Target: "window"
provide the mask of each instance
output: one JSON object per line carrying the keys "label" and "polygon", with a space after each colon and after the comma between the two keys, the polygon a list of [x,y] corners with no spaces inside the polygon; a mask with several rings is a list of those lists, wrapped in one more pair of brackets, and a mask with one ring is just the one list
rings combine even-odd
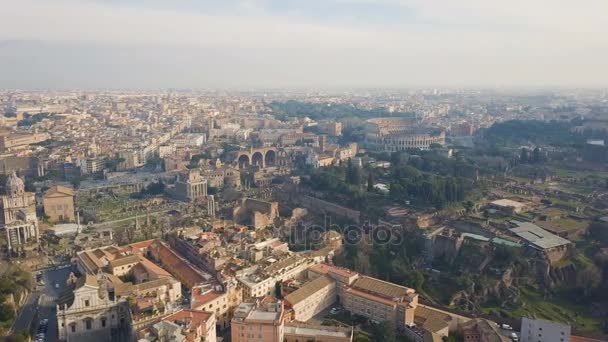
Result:
{"label": "window", "polygon": [[106,327],[106,320],[107,319],[103,318],[102,317],[101,322],[102,327]]}
{"label": "window", "polygon": [[92,320],[88,319],[86,320],[85,321],[85,325],[87,330],[90,330],[92,327]]}
{"label": "window", "polygon": [[76,326],[74,323],[70,325],[71,331],[71,332],[75,332],[76,330]]}
{"label": "window", "polygon": [[90,306],[90,304],[89,300],[85,300],[85,305],[86,307]]}

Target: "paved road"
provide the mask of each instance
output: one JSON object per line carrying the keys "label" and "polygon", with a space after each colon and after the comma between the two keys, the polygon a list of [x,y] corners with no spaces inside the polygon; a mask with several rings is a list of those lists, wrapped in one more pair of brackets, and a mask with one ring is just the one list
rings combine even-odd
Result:
{"label": "paved road", "polygon": [[[66,287],[66,281],[72,268],[64,268],[62,269],[52,269],[43,271],[41,279],[46,284],[42,287],[38,286],[36,290],[28,296],[26,303],[20,312],[13,326],[12,331],[35,331],[40,320],[44,318],[48,319],[47,341],[58,341],[56,313],[56,301],[59,296]],[[59,288],[55,288],[55,284],[59,284]]]}
{"label": "paved road", "polygon": [[[56,314],[56,302],[60,295],[65,289],[67,286],[66,281],[72,269],[69,267],[67,268],[45,271],[42,278],[45,283],[45,286],[41,292],[39,303],[39,320],[46,318],[48,319],[47,341],[58,341],[58,330]],[[55,288],[55,284],[59,284],[59,288]]]}
{"label": "paved road", "polygon": [[19,313],[11,330],[11,332],[24,331],[30,331],[31,322],[36,318],[37,308],[37,300],[40,293],[33,292],[35,293],[30,293],[24,305]]}

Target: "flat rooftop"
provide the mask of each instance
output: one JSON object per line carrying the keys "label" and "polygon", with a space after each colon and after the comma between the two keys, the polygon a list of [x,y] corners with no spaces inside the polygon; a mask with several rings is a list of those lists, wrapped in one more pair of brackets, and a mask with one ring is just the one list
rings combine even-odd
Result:
{"label": "flat rooftop", "polygon": [[284,327],[284,333],[294,335],[317,336],[336,337],[343,338],[347,338],[351,337],[352,333],[350,329],[334,327],[320,326],[313,325],[291,324],[287,323]]}
{"label": "flat rooftop", "polygon": [[509,207],[520,208],[525,207],[525,204],[520,202],[515,201],[508,199],[500,199],[492,202],[490,202],[494,205],[502,207]]}
{"label": "flat rooftop", "polygon": [[549,232],[541,228],[534,224],[527,222],[514,221],[510,221],[518,226],[509,230],[529,243],[538,248],[543,250],[566,245],[571,243],[570,241]]}

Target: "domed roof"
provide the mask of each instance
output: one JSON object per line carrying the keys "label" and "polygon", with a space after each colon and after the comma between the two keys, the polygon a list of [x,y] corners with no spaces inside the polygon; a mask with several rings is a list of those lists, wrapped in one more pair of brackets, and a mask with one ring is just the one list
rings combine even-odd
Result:
{"label": "domed roof", "polygon": [[25,186],[23,180],[16,175],[15,171],[13,171],[13,173],[8,177],[5,188],[7,192],[7,193],[11,194],[23,192]]}

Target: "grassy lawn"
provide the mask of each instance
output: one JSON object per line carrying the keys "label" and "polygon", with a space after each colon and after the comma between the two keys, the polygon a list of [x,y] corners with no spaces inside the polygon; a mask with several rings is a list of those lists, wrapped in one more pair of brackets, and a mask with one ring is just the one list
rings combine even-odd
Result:
{"label": "grassy lawn", "polygon": [[534,317],[571,324],[576,329],[580,331],[601,331],[601,326],[602,322],[591,316],[588,312],[588,307],[566,301],[558,296],[547,300],[543,299],[543,297],[536,289],[529,287],[521,287],[521,297],[523,305],[519,308],[512,310],[495,307],[485,307],[482,311],[487,314],[492,314],[500,316],[508,315],[514,318],[527,317]]}

